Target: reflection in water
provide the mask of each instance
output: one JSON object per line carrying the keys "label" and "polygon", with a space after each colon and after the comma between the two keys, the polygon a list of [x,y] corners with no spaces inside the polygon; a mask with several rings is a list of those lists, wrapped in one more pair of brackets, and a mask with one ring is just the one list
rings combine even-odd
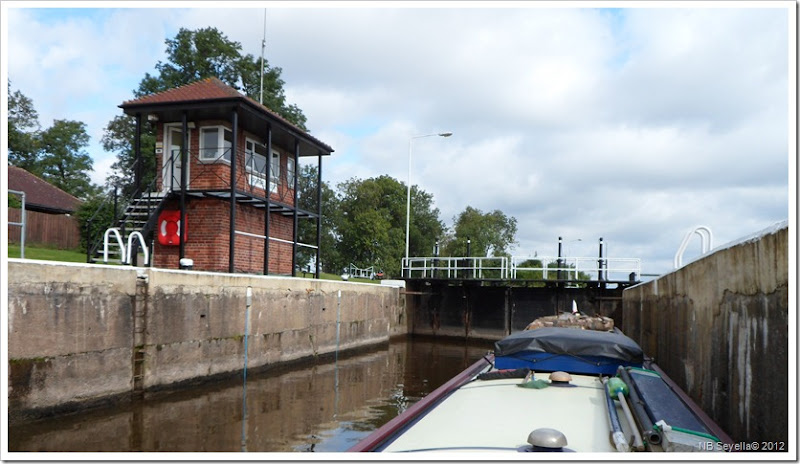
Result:
{"label": "reflection in water", "polygon": [[256,374],[248,372],[245,383],[241,374],[229,381],[154,397],[121,407],[21,424],[11,424],[9,430],[9,451],[146,451],[285,452],[300,451],[332,452],[345,450],[400,413],[484,355],[493,344],[438,341],[429,339],[407,338],[383,344],[373,351],[292,370],[274,370]]}

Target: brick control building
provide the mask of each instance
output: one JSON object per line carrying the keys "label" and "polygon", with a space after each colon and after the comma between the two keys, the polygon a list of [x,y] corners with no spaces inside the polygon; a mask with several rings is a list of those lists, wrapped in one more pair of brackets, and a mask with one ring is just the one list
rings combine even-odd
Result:
{"label": "brick control building", "polygon": [[[141,159],[141,128],[145,120],[156,126],[156,180],[153,186],[141,186],[142,172],[137,168],[136,182],[143,197],[157,196],[158,207],[153,209],[149,223],[153,238],[153,266],[178,269],[181,258],[192,258],[196,270],[295,275],[297,250],[297,226],[299,220],[316,220],[317,229],[316,251],[319,264],[320,221],[321,211],[307,211],[298,207],[298,157],[316,157],[318,162],[317,202],[319,206],[322,165],[322,157],[333,153],[332,148],[300,129],[269,109],[214,77],[120,104],[124,112],[135,117],[137,135],[135,147],[137,159]],[[265,247],[265,237],[269,237],[269,246]]]}

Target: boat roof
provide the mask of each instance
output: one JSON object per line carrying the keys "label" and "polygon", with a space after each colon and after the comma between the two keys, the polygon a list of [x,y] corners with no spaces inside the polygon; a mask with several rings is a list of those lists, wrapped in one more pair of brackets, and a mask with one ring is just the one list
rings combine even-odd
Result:
{"label": "boat roof", "polygon": [[[569,386],[550,386],[540,389],[519,387],[521,378],[486,380],[474,380],[455,391],[384,448],[383,452],[458,451],[480,451],[495,452],[527,450],[530,446],[527,441],[529,433],[536,429],[549,428],[562,432],[568,438],[565,451],[588,452],[611,452],[616,451],[609,439],[609,427],[604,387],[598,376],[573,375]],[[536,374],[536,379],[547,379],[547,374]],[[617,404],[620,416],[624,413]]]}
{"label": "boat roof", "polygon": [[625,362],[642,364],[643,358],[643,351],[637,343],[617,330],[611,332],[587,330],[565,327],[544,327],[513,334],[495,343],[495,357],[506,357],[525,352],[534,353],[567,354],[574,356],[596,356]]}

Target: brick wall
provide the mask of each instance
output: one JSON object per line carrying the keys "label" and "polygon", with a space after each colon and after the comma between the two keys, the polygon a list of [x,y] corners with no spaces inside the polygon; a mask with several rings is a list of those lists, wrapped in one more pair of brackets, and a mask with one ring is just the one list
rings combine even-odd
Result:
{"label": "brick wall", "polygon": [[[227,200],[211,198],[188,198],[187,203],[187,240],[185,246],[185,256],[194,260],[194,270],[229,272],[229,244],[230,204]],[[263,274],[264,239],[236,234],[235,239],[235,256],[234,267],[236,272]],[[253,234],[264,235],[265,229],[264,209],[246,205],[236,204],[236,230]],[[270,257],[269,270],[270,274],[292,274],[292,244],[270,241]],[[173,269],[179,269],[179,246],[161,246],[156,239],[153,261],[155,267]],[[270,218],[270,237],[292,241],[293,223],[292,218],[273,213]],[[179,204],[175,202],[164,209],[179,210]]]}
{"label": "brick wall", "polygon": [[[231,129],[231,123],[221,120],[204,120],[195,123],[196,129],[189,129],[189,166],[188,175],[189,183],[188,187],[192,190],[212,190],[229,189],[231,179],[230,164],[226,159],[213,162],[199,160],[200,136],[200,128],[210,126],[223,126]],[[250,185],[245,163],[245,151],[246,137],[259,142],[264,139],[264,135],[256,135],[240,129],[237,141],[237,153],[236,157],[237,171],[236,185],[238,190],[245,191],[264,198],[265,194],[265,189]],[[287,165],[292,162],[293,148],[273,146],[272,149],[280,153],[280,179],[278,187],[273,189],[270,198],[289,205],[294,205],[292,185],[287,177]],[[157,130],[157,141],[163,144],[162,153],[156,153],[156,164],[158,168],[157,179],[157,189],[162,189],[165,173],[168,180],[172,172],[164,172],[162,159],[166,156],[171,156],[169,148],[165,139],[165,124],[159,124]]]}

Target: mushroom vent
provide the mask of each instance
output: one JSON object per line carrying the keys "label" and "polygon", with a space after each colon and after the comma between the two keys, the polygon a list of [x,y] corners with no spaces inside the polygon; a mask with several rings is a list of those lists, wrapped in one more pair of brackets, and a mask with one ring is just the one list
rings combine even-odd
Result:
{"label": "mushroom vent", "polygon": [[574,385],[570,384],[572,377],[569,373],[561,371],[556,371],[549,374],[550,386],[556,386],[569,387]]}
{"label": "mushroom vent", "polygon": [[521,451],[536,452],[563,452],[572,450],[565,448],[567,444],[567,440],[564,434],[556,429],[548,428],[539,428],[532,431],[529,435],[527,441],[532,446],[521,449]]}

